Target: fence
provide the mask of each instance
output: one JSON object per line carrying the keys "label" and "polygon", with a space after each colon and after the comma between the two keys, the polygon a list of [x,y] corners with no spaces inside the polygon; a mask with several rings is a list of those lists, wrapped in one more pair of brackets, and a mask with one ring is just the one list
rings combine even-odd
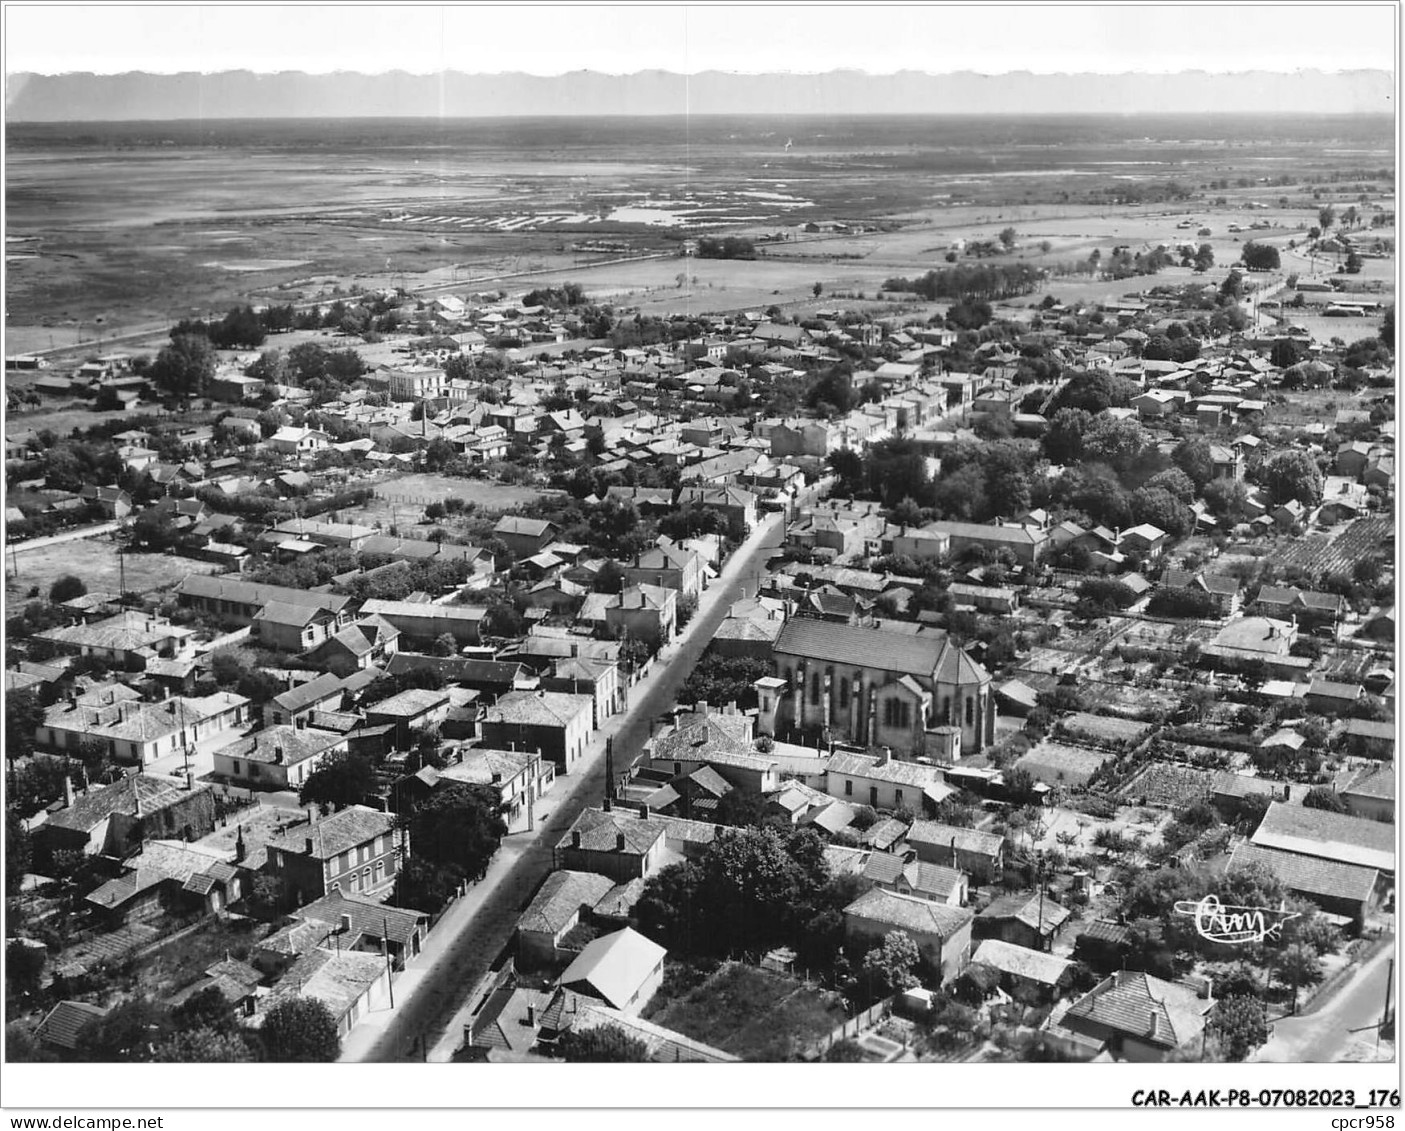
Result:
{"label": "fence", "polygon": [[890,1015],[894,998],[890,996],[848,1019],[829,1033],[812,1044],[802,1055],[804,1060],[820,1060],[828,1050],[841,1041],[857,1036]]}

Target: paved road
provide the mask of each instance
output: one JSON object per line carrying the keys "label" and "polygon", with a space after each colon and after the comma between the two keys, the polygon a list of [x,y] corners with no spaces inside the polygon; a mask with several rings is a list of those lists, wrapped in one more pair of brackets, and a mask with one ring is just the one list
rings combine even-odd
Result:
{"label": "paved road", "polygon": [[604,740],[613,736],[616,766],[624,767],[649,736],[650,721],[674,705],[676,694],[734,601],[755,594],[768,557],[783,540],[784,523],[781,515],[768,515],[761,527],[726,567],[721,578],[705,593],[698,612],[678,641],[666,649],[651,673],[632,689],[629,709],[607,721],[593,741],[591,750],[569,777],[560,780],[546,803],[549,807],[539,830],[508,837],[483,881],[472,887],[433,930],[424,951],[396,981],[396,1009],[366,1018],[344,1043],[342,1060],[383,1062],[449,1059],[462,1040],[462,1025],[472,1004],[466,1000],[509,942],[520,913],[554,865],[553,847],[584,808],[600,804],[605,792]]}
{"label": "paved road", "polygon": [[1276,1021],[1272,1038],[1252,1057],[1257,1062],[1332,1063],[1370,1058],[1375,1044],[1375,1031],[1350,1032],[1374,1025],[1381,1019],[1385,997],[1389,963],[1395,949],[1391,945],[1375,956],[1324,1004],[1309,1014]]}
{"label": "paved road", "polygon": [[8,549],[14,554],[22,554],[28,551],[66,542],[105,535],[117,531],[118,525],[114,520],[100,524],[76,528],[51,535],[9,544]]}

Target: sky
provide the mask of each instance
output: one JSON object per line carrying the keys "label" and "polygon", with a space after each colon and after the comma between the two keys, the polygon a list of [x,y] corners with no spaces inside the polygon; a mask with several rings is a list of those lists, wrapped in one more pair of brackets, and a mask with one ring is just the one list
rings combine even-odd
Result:
{"label": "sky", "polygon": [[645,70],[815,73],[845,68],[887,74],[903,70],[1054,73],[1072,71],[1098,73],[1202,71],[1394,69],[1397,6],[1391,3],[1335,4],[715,4],[297,5],[82,5],[14,3],[4,5],[5,72],[207,72],[231,69],[434,73],[443,70],[551,75],[586,69],[616,74]]}

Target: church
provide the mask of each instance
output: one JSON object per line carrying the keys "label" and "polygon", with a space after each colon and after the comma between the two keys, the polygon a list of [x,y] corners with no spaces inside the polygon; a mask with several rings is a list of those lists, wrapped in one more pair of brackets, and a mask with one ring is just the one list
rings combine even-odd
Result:
{"label": "church", "polygon": [[785,739],[798,731],[821,731],[830,740],[870,747],[888,746],[899,756],[929,756],[950,762],[994,745],[996,710],[989,673],[941,631],[907,632],[793,616],[782,630],[772,650],[775,675],[756,682],[760,702],[757,731]]}

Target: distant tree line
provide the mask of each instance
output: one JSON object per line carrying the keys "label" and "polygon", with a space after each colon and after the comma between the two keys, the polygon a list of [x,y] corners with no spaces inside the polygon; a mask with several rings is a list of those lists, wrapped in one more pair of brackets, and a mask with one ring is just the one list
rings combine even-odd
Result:
{"label": "distant tree line", "polygon": [[932,270],[917,279],[897,277],[886,280],[882,289],[889,291],[915,293],[928,301],[947,300],[996,300],[1029,294],[1036,290],[1044,274],[1040,270],[1027,263],[1006,263],[1000,264],[963,265],[939,270]]}
{"label": "distant tree line", "polygon": [[746,238],[728,236],[723,238],[703,237],[698,240],[698,258],[721,259],[755,259],[756,255],[754,243]]}

